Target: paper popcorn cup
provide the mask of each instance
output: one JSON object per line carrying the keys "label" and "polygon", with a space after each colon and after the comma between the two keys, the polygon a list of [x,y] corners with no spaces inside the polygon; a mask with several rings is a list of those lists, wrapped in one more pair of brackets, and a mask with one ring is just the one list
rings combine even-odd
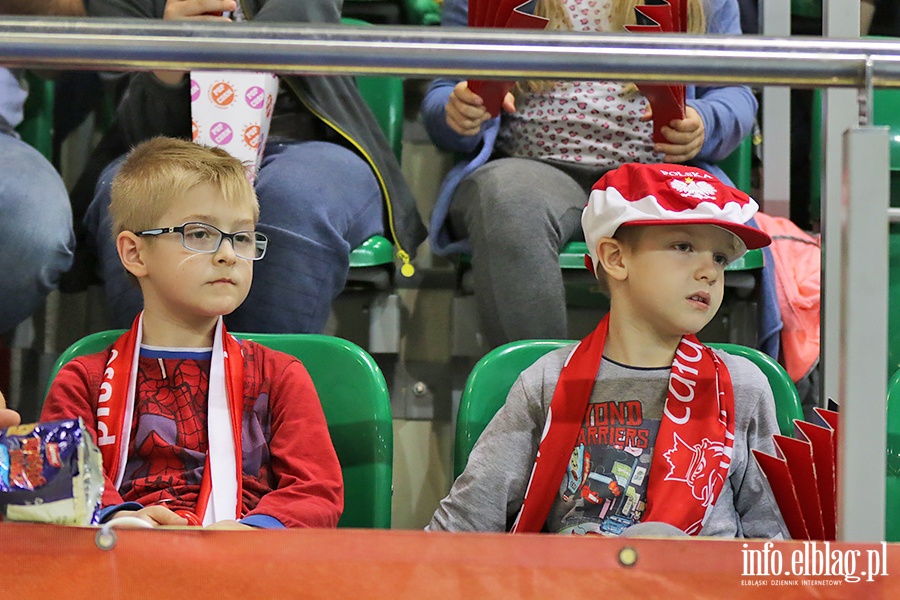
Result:
{"label": "paper popcorn cup", "polygon": [[191,71],[191,100],[192,138],[195,142],[224,149],[247,165],[252,180],[257,172],[264,150],[278,88],[278,79],[274,74],[230,71]]}

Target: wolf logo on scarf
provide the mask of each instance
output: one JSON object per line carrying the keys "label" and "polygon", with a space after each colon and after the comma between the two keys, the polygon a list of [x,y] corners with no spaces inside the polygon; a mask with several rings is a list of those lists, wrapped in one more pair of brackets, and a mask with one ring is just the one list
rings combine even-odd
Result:
{"label": "wolf logo on scarf", "polygon": [[664,478],[668,481],[682,481],[692,488],[693,497],[701,501],[704,507],[709,506],[714,497],[713,491],[722,479],[722,474],[715,468],[719,462],[731,462],[724,443],[711,441],[705,437],[698,445],[688,445],[676,432],[674,446],[663,454],[670,467],[670,471]]}

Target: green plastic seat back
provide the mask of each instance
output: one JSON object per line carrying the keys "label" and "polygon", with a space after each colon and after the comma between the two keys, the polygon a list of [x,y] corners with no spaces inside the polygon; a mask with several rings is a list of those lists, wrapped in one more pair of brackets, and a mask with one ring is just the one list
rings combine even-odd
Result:
{"label": "green plastic seat back", "polygon": [[[338,526],[360,528],[390,528],[391,514],[393,449],[393,429],[389,394],[383,374],[370,355],[354,343],[335,337],[312,334],[260,334],[244,333],[235,335],[296,357],[302,361],[316,387],[334,446],[341,464],[345,490],[344,511]],[[75,357],[105,350],[123,331],[103,331],[85,337],[70,346],[58,359],[52,373],[51,381],[61,367]]]}
{"label": "green plastic seat back", "polygon": [[888,342],[888,374],[900,370],[900,231],[895,231],[893,226],[889,239],[889,283]]}
{"label": "green plastic seat back", "polygon": [[[509,391],[521,372],[546,353],[573,343],[573,340],[524,340],[510,343],[499,347],[486,354],[475,366],[469,376],[460,401],[457,418],[454,454],[454,478],[459,476],[465,468],[470,453],[481,433],[506,400]],[[793,419],[802,419],[802,411],[798,393],[792,381],[784,369],[769,356],[755,349],[732,344],[711,343],[707,345],[748,359],[758,366],[767,378],[773,391],[779,428],[783,435],[793,436]]]}
{"label": "green plastic seat back", "polygon": [[[360,94],[375,117],[398,161],[401,159],[404,109],[403,79],[396,77],[368,76],[356,76],[356,82]],[[349,25],[368,26],[371,25],[363,20],[344,17],[341,22]]]}
{"label": "green plastic seat back", "polygon": [[24,108],[24,118],[17,128],[22,140],[37,150],[49,161],[53,162],[54,97],[55,93],[55,84],[51,81],[42,79],[26,71],[26,81],[28,85],[29,91]]}
{"label": "green plastic seat back", "polygon": [[411,25],[440,25],[442,11],[441,6],[442,0],[403,0],[404,16],[404,23]]}
{"label": "green plastic seat back", "polygon": [[513,384],[520,374],[546,353],[572,343],[572,340],[523,340],[505,344],[489,352],[476,363],[468,378],[460,400],[457,416],[454,451],[454,479],[460,475],[464,469],[471,451],[485,427],[504,403]]}
{"label": "green plastic seat back", "polygon": [[816,18],[821,19],[823,7],[822,4],[822,0],[791,0],[791,14],[795,16],[810,18]]}
{"label": "green plastic seat back", "polygon": [[783,367],[774,359],[760,350],[741,345],[726,343],[708,343],[710,347],[722,350],[730,354],[743,357],[754,363],[766,377],[772,390],[775,401],[776,413],[779,429],[784,436],[793,437],[794,433],[794,420],[803,420],[803,413],[798,391],[794,383]]}
{"label": "green plastic seat back", "polygon": [[888,386],[887,401],[887,432],[886,455],[886,541],[893,542],[900,542],[900,369],[893,374]]}
{"label": "green plastic seat back", "polygon": [[351,269],[358,268],[363,268],[384,265],[393,264],[393,247],[390,241],[381,235],[374,235],[357,247],[352,250],[349,258],[350,262],[349,265]]}
{"label": "green plastic seat back", "polygon": [[751,194],[752,177],[751,179],[752,165],[752,143],[751,136],[746,136],[729,156],[719,162],[718,165],[732,181],[734,187],[742,191],[747,194]]}

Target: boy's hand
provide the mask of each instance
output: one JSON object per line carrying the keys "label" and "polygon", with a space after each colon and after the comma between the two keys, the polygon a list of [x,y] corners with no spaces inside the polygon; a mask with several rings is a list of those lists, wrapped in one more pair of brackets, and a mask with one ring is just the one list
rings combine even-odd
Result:
{"label": "boy's hand", "polygon": [[20,415],[14,411],[6,408],[5,398],[1,392],[0,395],[0,429],[16,426],[20,423]]}
{"label": "boy's hand", "polygon": [[206,529],[213,530],[243,530],[254,529],[253,527],[238,522],[234,520],[225,520],[214,523],[206,527]]}
{"label": "boy's hand", "polygon": [[188,526],[188,521],[164,506],[160,505],[152,505],[136,511],[129,511],[125,510],[116,512],[109,521],[124,517],[135,517],[144,521],[150,524],[154,527],[165,526]]}
{"label": "boy's hand", "polygon": [[188,19],[218,21],[230,21],[230,18],[222,16],[222,12],[230,12],[236,9],[236,0],[167,0],[163,18],[169,20],[183,20]]}
{"label": "boy's hand", "polygon": [[[492,117],[484,107],[483,99],[468,88],[466,81],[461,81],[454,88],[445,108],[447,124],[457,133],[464,136],[471,136],[479,133],[483,124]],[[515,99],[511,93],[507,93],[503,100],[502,109],[508,113],[515,112]]]}
{"label": "boy's hand", "polygon": [[[661,131],[669,143],[659,143],[654,145],[654,150],[665,154],[664,162],[673,163],[683,163],[689,161],[699,153],[705,139],[705,130],[703,122],[698,112],[688,105],[685,110],[685,118],[671,121],[667,126],[663,126]],[[648,103],[641,121],[648,121],[652,119],[652,111]]]}

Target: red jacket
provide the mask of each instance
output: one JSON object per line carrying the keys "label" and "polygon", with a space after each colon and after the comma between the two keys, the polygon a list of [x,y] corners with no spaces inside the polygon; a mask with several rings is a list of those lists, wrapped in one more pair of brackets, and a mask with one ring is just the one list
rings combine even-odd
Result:
{"label": "red jacket", "polygon": [[[269,515],[288,527],[335,527],[343,509],[343,488],[341,471],[313,383],[298,359],[249,341],[242,341],[245,377],[242,434],[243,503],[241,516]],[[134,415],[125,476],[119,490],[107,476],[102,501],[103,508],[132,500],[146,506],[164,501],[167,508],[194,510],[208,446],[206,427],[206,406],[210,358],[173,351],[155,352],[163,357],[148,357],[144,348],[139,363]],[[41,415],[41,421],[81,417],[96,440],[96,410],[101,380],[109,350],[75,359],[62,368],[52,385]]]}

